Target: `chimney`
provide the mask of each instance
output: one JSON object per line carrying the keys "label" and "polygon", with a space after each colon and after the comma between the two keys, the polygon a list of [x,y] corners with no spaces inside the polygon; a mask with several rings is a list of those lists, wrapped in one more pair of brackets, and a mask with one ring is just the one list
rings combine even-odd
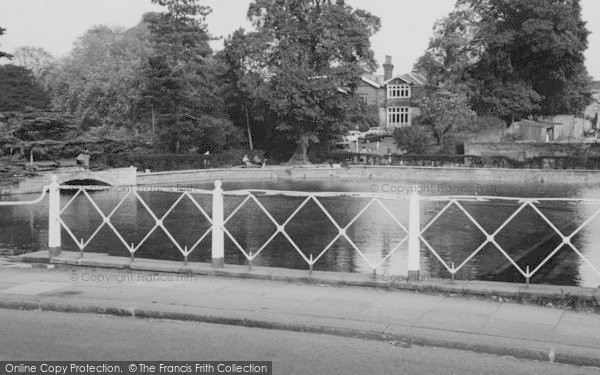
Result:
{"label": "chimney", "polygon": [[388,80],[392,78],[393,76],[393,70],[394,66],[392,63],[392,57],[386,54],[385,59],[385,63],[383,64],[384,74],[384,80]]}

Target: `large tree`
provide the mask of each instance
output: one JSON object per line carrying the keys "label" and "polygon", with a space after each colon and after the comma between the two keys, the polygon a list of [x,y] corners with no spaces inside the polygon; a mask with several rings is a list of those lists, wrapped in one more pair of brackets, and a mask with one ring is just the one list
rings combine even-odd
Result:
{"label": "large tree", "polygon": [[266,62],[260,59],[263,55],[261,49],[265,41],[261,40],[261,35],[255,32],[247,33],[242,29],[238,29],[225,40],[223,50],[216,55],[225,68],[220,77],[221,94],[234,123],[245,129],[250,149],[254,147],[256,139],[255,134],[262,129],[262,134],[269,125],[265,115],[266,108],[265,103],[261,98],[260,91],[265,78],[262,73],[266,68]]}
{"label": "large tree", "polygon": [[[180,152],[184,146],[198,147],[202,139],[193,136],[206,133],[201,128],[225,120],[217,120],[222,114],[222,105],[218,94],[217,83],[218,65],[213,57],[209,42],[211,38],[208,32],[205,18],[212,10],[208,7],[199,5],[196,0],[153,0],[153,2],[166,7],[166,11],[159,13],[151,13],[144,15],[144,23],[149,27],[152,50],[144,71],[144,95],[156,119],[159,129],[160,137],[171,151]],[[215,117],[210,120],[206,116]]]}
{"label": "large tree", "polygon": [[95,26],[89,30],[75,42],[74,47],[67,57],[58,61],[49,71],[44,80],[52,94],[54,106],[79,117],[85,127],[102,125],[115,128],[122,127],[130,128],[140,116],[142,70],[150,51],[146,27],[142,24],[128,30],[103,26]]}
{"label": "large tree", "polygon": [[339,132],[351,126],[355,126],[356,112],[360,107],[351,105],[356,99],[353,94],[357,81],[365,71],[372,71],[376,66],[369,39],[380,27],[380,19],[361,9],[354,9],[341,0],[256,0],[249,5],[248,16],[256,30],[255,45],[256,50],[249,55],[257,57],[243,63],[243,68],[261,76],[264,82],[256,93],[267,106],[277,122],[277,129],[300,146],[303,160],[307,162],[307,151],[311,142],[318,142],[334,132]]}
{"label": "large tree", "polygon": [[584,63],[584,53],[589,32],[581,18],[580,0],[458,0],[454,11],[447,17],[436,24],[433,37],[426,53],[417,64],[421,69],[431,74],[431,83],[448,83],[466,86],[472,106],[480,114],[488,114],[500,116],[509,122],[513,119],[529,114],[579,113],[589,101],[590,96],[587,87],[589,80]]}
{"label": "large tree", "polygon": [[10,64],[0,66],[0,112],[7,111],[22,111],[28,106],[42,109],[48,106],[49,99],[45,92],[35,79],[31,71],[23,67]]}

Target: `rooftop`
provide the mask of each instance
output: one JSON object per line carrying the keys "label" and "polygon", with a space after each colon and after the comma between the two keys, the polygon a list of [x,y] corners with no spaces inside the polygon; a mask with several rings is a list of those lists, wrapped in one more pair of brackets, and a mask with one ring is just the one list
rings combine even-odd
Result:
{"label": "rooftop", "polygon": [[382,75],[366,74],[361,77],[363,81],[373,86],[378,88],[382,87],[389,82],[395,79],[400,79],[408,83],[413,85],[417,85],[421,86],[427,83],[426,77],[419,73],[413,72],[403,74],[394,76],[390,79],[386,81]]}
{"label": "rooftop", "polygon": [[522,126],[543,127],[562,125],[561,123],[551,122],[547,121],[531,120],[527,119],[523,119],[517,122],[517,123]]}

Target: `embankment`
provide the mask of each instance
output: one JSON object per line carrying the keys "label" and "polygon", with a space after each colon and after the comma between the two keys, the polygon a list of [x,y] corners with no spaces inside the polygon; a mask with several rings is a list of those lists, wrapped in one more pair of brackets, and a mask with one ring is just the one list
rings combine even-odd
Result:
{"label": "embankment", "polygon": [[243,168],[227,169],[211,169],[139,173],[137,177],[138,185],[175,185],[189,182],[223,180],[265,180],[288,179],[360,179],[418,181],[468,181],[522,183],[559,183],[596,184],[600,183],[600,171],[582,170],[507,169],[499,168],[434,167],[398,166],[365,166],[356,165],[345,167],[280,167],[276,166],[265,168],[247,169]]}

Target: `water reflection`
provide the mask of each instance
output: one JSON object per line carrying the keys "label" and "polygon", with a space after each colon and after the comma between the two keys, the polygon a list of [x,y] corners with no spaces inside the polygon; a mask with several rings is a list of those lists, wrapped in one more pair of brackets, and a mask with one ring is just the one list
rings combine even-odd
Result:
{"label": "water reflection", "polygon": [[[397,246],[407,236],[403,229],[391,219],[387,211],[374,203],[348,228],[347,233],[362,254],[343,238],[336,238],[337,230],[314,202],[309,202],[285,228],[306,258],[322,256],[314,269],[367,273],[371,272],[370,264],[382,264],[378,271],[396,275],[406,275],[407,243]],[[106,226],[98,232],[86,251],[107,253],[117,256],[130,256],[124,243],[137,245],[144,240],[135,257],[183,260],[182,256],[160,227],[147,235],[156,223],[142,203],[122,191],[99,191],[90,193],[104,213],[109,214],[122,198],[123,202],[110,219],[122,235],[121,240]],[[228,229],[243,248],[254,253],[261,252],[252,264],[307,269],[306,261],[280,233],[262,250],[262,244],[274,234],[276,227],[255,203],[251,202],[238,211],[227,224]],[[526,208],[496,236],[497,241],[521,268],[536,267],[561,244],[561,238],[530,208]],[[484,234],[456,207],[450,207],[423,235],[447,265],[459,266],[485,239]],[[35,206],[0,207],[0,247],[15,249],[22,252],[47,248],[47,201]],[[600,278],[582,258],[567,245],[562,245],[551,260],[542,266],[532,281],[568,285],[598,286]],[[456,277],[523,282],[524,278],[495,246],[487,244],[464,265]],[[228,182],[223,185],[225,190],[248,188],[312,191],[371,191],[373,184],[384,185],[386,181],[354,180],[297,181],[281,180],[262,182],[254,181]],[[192,247],[209,226],[205,217],[188,198],[183,198],[165,221],[165,226],[182,247]],[[549,185],[495,184],[496,195],[531,197],[567,197],[596,198],[600,188],[563,185]],[[566,236],[600,208],[589,204],[555,202],[539,204],[540,209]],[[84,197],[77,197],[65,211],[63,217],[76,239],[86,241],[103,221],[95,209]],[[515,202],[501,201],[463,203],[465,209],[491,234],[520,206]],[[572,238],[572,243],[595,267],[600,268],[600,253],[597,247],[600,234],[600,215]],[[370,202],[364,198],[322,198],[322,204],[343,228]],[[258,195],[258,200],[271,212],[277,223],[283,223],[302,202],[302,198]],[[145,192],[139,194],[158,216],[162,216],[179,196],[173,193]],[[423,245],[421,267],[425,276],[450,277],[448,272],[435,255]],[[385,207],[407,228],[407,200],[384,200]],[[422,201],[422,226],[429,222],[447,202]],[[190,261],[210,261],[210,235],[190,254]],[[245,264],[246,260],[232,241],[226,238],[226,263]],[[242,198],[228,195],[225,200],[226,217],[238,206]],[[78,251],[78,247],[63,229],[64,250]],[[197,202],[210,214],[210,196],[194,195]],[[64,206],[72,197],[73,193],[60,195]],[[393,186],[411,186],[412,182],[394,182]],[[197,183],[197,188],[212,188],[209,183]],[[447,184],[442,190],[456,190],[456,185]],[[436,195],[435,187],[424,194]],[[329,251],[320,253],[329,244]],[[32,197],[19,196],[23,201]],[[16,197],[2,197],[10,201]]]}

